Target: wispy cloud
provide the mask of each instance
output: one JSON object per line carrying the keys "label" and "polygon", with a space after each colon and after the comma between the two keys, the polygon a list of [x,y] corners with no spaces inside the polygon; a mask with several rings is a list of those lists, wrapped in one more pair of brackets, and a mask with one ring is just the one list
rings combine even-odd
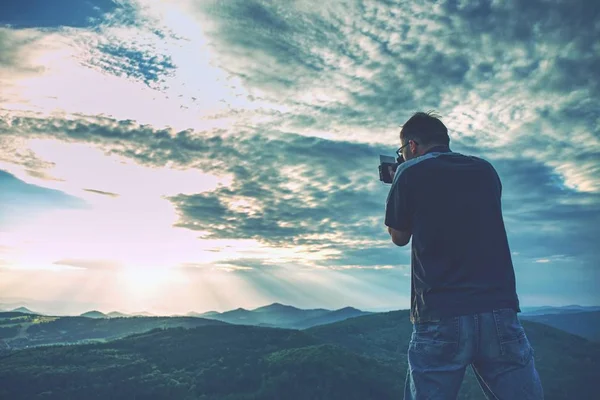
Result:
{"label": "wispy cloud", "polygon": [[119,194],[99,190],[84,188],[83,190],[88,192],[97,194],[110,197],[119,197]]}
{"label": "wispy cloud", "polygon": [[63,260],[58,260],[53,263],[55,265],[66,266],[85,269],[112,270],[121,267],[120,263],[114,261],[108,260],[96,260],[74,259],[61,259]]}

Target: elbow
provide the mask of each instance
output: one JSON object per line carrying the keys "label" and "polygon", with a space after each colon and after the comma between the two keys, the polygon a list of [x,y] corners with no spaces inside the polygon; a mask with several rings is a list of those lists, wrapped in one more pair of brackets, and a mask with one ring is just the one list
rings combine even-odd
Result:
{"label": "elbow", "polygon": [[404,247],[405,246],[409,243],[410,240],[403,241],[397,240],[392,240],[394,244],[400,247]]}
{"label": "elbow", "polygon": [[407,245],[410,241],[410,236],[402,237],[398,237],[397,235],[393,235],[395,236],[392,236],[392,242],[396,245],[400,247],[403,247]]}
{"label": "elbow", "polygon": [[395,228],[388,227],[388,231],[394,244],[401,247],[406,246],[409,242],[411,238],[412,235],[410,231],[402,231],[394,229]]}

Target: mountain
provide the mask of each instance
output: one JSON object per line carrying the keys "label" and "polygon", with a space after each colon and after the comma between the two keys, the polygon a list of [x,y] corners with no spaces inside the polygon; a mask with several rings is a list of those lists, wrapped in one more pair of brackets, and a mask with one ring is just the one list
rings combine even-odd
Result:
{"label": "mountain", "polygon": [[299,322],[318,317],[331,313],[331,310],[321,309],[301,309],[291,306],[278,303],[274,303],[269,305],[257,308],[251,311],[261,315],[259,318],[261,323],[275,326],[293,328],[300,328],[303,326]]}
{"label": "mountain", "polygon": [[136,316],[136,317],[140,316],[147,317],[151,317],[155,316],[155,315],[149,312],[143,311],[139,312],[137,312],[129,314],[129,316]]}
{"label": "mountain", "polygon": [[220,312],[214,311],[209,311],[198,315],[196,316],[205,317],[209,317],[221,314]]}
{"label": "mountain", "polygon": [[574,312],[554,314],[530,315],[523,315],[519,318],[545,324],[585,338],[589,340],[598,341],[600,342],[600,311],[588,311],[586,312]]}
{"label": "mountain", "polygon": [[24,307],[19,307],[12,310],[10,311],[14,312],[18,312],[26,314],[33,314],[40,315],[40,314],[30,310],[28,308]]}
{"label": "mountain", "polygon": [[194,312],[193,311],[186,313],[185,316],[192,317],[202,317],[202,314],[200,313]]}
{"label": "mountain", "polygon": [[129,315],[120,312],[114,311],[112,312],[108,312],[110,313],[106,314],[107,317],[114,318],[129,317]]}
{"label": "mountain", "polygon": [[0,336],[11,349],[18,349],[45,345],[85,343],[95,341],[103,341],[116,339],[129,335],[148,331],[159,328],[183,327],[190,328],[207,325],[227,325],[223,322],[201,318],[183,317],[146,317],[124,318],[93,318],[80,316],[76,317],[62,317],[42,316],[12,312],[0,313]]}
{"label": "mountain", "polygon": [[[158,329],[109,342],[80,345],[41,347],[14,352],[0,361],[0,397],[15,400],[42,397],[49,399],[128,399],[133,398],[227,400],[323,399],[334,400],[372,399],[380,400],[401,398],[407,366],[406,352],[412,329],[408,309],[357,317],[304,330],[276,329],[242,325],[208,325],[187,329],[182,328]],[[536,366],[540,374],[547,400],[572,399],[584,400],[597,398],[597,378],[600,374],[600,345],[541,323],[522,321],[535,352]],[[460,400],[485,399],[469,368],[459,395]],[[82,319],[93,322],[128,321],[133,319]]]}
{"label": "mountain", "polygon": [[90,318],[107,318],[107,315],[101,312],[94,310],[82,314],[79,316]]}
{"label": "mountain", "polygon": [[293,327],[298,328],[306,328],[314,326],[323,325],[332,323],[350,318],[366,315],[373,314],[372,312],[366,312],[350,307],[346,307],[341,309],[333,311],[328,311],[324,314],[302,320],[297,322],[293,324]]}
{"label": "mountain", "polygon": [[301,309],[288,305],[277,303],[268,305],[249,310],[241,308],[220,313],[213,311],[201,314],[200,316],[230,323],[235,324],[277,327],[284,328],[301,329],[316,325],[329,323],[370,313],[359,310],[349,307],[333,311],[325,309]]}
{"label": "mountain", "polygon": [[600,311],[600,306],[588,306],[570,305],[565,306],[550,306],[528,307],[522,307],[522,312],[520,315],[526,316],[535,315],[560,314],[564,314],[585,312],[596,311]]}

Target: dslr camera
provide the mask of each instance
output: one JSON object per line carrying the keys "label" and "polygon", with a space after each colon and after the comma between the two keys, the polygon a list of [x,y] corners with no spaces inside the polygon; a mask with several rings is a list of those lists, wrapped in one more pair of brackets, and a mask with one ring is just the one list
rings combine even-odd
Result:
{"label": "dslr camera", "polygon": [[380,181],[387,184],[392,184],[392,177],[389,170],[389,166],[393,168],[391,169],[395,172],[397,168],[400,164],[404,162],[404,158],[400,155],[395,159],[391,156],[380,155],[379,176]]}

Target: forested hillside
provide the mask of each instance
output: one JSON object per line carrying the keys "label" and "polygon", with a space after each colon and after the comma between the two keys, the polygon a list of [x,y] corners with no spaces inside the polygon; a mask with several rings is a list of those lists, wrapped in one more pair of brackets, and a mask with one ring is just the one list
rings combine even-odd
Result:
{"label": "forested hillside", "polygon": [[[227,400],[270,399],[400,399],[406,372],[406,349],[412,329],[405,310],[364,316],[301,331],[285,329],[237,325],[203,326],[191,329],[180,328],[160,329],[104,343],[69,346],[54,346],[26,349],[9,353],[0,359],[0,399],[43,399],[223,399]],[[594,399],[599,374],[600,345],[542,324],[525,321],[524,325],[536,352],[536,361],[544,386],[547,399]],[[460,399],[485,399],[469,371],[461,389]]]}

